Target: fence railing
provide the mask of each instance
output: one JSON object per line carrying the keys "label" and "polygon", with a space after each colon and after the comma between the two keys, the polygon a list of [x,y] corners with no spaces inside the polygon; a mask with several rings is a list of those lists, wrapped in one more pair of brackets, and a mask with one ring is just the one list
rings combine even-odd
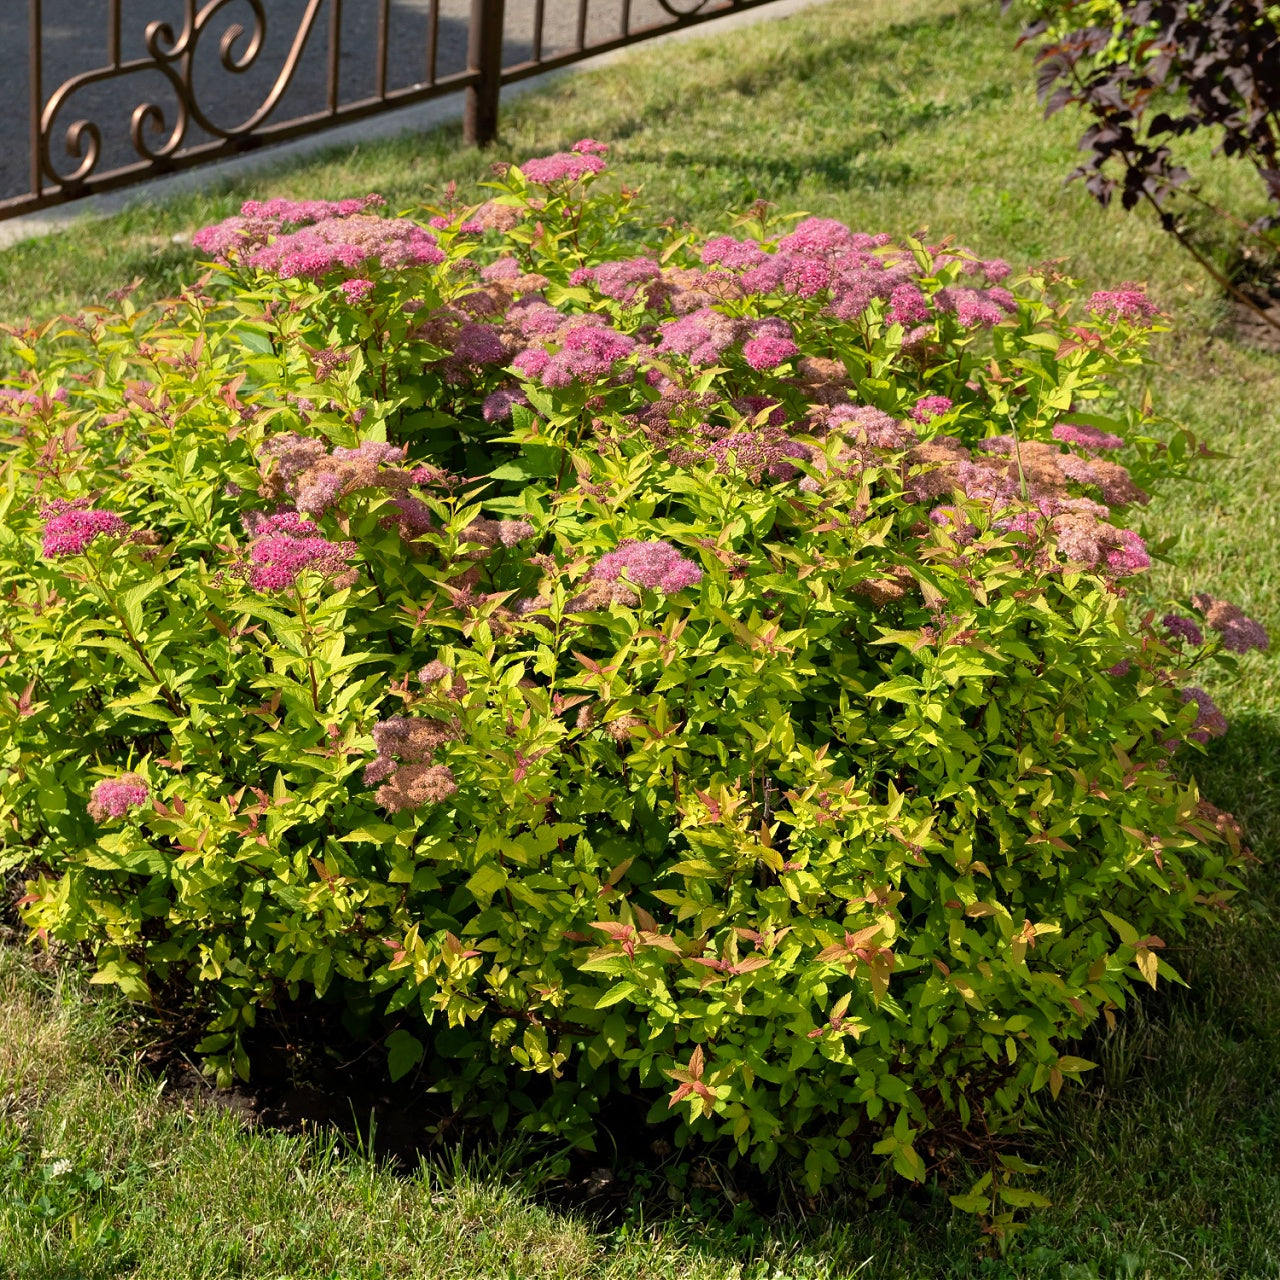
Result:
{"label": "fence railing", "polygon": [[[0,114],[12,124],[0,157],[0,219],[75,200],[434,98],[465,91],[464,137],[482,146],[496,138],[502,86],[664,33],[765,4],[772,0],[346,0],[144,0],[30,0],[25,14],[10,0],[0,18],[0,39],[14,71],[0,91]],[[28,54],[25,86],[21,82],[19,50],[25,40]],[[24,153],[20,120],[27,119]]]}

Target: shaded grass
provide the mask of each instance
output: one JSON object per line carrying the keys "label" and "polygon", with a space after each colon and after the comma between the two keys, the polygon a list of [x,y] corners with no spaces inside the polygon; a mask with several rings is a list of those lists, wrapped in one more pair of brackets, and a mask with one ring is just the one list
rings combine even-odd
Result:
{"label": "shaded grass", "polygon": [[[1280,1274],[1280,955],[1272,869],[1280,842],[1280,679],[1274,662],[1253,656],[1220,695],[1234,728],[1196,767],[1207,795],[1244,818],[1264,863],[1238,927],[1198,937],[1171,958],[1192,985],[1150,996],[1113,1035],[1083,1047],[1101,1065],[1088,1086],[1030,1114],[1027,1147],[1048,1165],[1036,1186],[1054,1202],[1002,1258],[982,1256],[978,1230],[935,1187],[885,1202],[829,1201],[803,1222],[729,1214],[719,1221],[672,1204],[662,1185],[636,1195],[621,1225],[606,1232],[540,1205],[518,1148],[494,1153],[490,1167],[460,1164],[396,1178],[330,1139],[256,1131],[204,1101],[158,1099],[156,1084],[133,1069],[121,1007],[0,955],[0,1277],[569,1276],[826,1280],[847,1277],[1042,1277],[1046,1280],[1262,1279]],[[1222,328],[1225,307],[1209,281],[1144,217],[1100,210],[1061,178],[1075,163],[1073,120],[1039,121],[1026,56],[1011,52],[1014,25],[977,0],[840,0],[788,21],[654,50],[510,104],[500,145],[484,156],[461,150],[456,129],[335,153],[207,194],[130,212],[0,253],[0,314],[41,316],[97,298],[137,276],[151,295],[176,288],[190,274],[191,252],[175,241],[254,195],[330,197],[377,189],[403,209],[434,196],[449,177],[473,192],[491,163],[556,149],[587,133],[611,140],[622,179],[644,185],[654,213],[709,227],[756,198],[898,233],[927,228],[1017,263],[1058,257],[1089,288],[1143,279],[1174,320],[1147,380],[1159,404],[1227,457],[1204,468],[1195,487],[1157,503],[1151,533],[1180,535],[1172,561],[1151,577],[1148,593],[1205,589],[1238,601],[1280,634],[1278,516],[1270,479],[1279,472],[1280,361],[1234,343]],[[1211,195],[1247,212],[1257,195],[1229,166],[1197,155]]]}

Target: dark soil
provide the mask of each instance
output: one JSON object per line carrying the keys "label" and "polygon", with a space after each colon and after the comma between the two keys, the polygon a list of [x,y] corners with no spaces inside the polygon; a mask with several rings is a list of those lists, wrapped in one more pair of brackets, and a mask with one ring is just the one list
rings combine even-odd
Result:
{"label": "dark soil", "polygon": [[[442,1159],[458,1148],[479,1154],[497,1141],[488,1122],[455,1114],[447,1096],[429,1093],[422,1073],[391,1082],[380,1040],[348,1032],[337,1007],[321,1002],[301,1003],[263,1016],[245,1045],[251,1062],[251,1081],[220,1090],[203,1073],[193,1047],[201,1031],[181,1018],[167,1018],[158,1037],[154,1023],[137,1028],[147,1045],[142,1066],[166,1082],[170,1097],[184,1105],[211,1105],[231,1111],[247,1123],[293,1133],[326,1129],[404,1173],[413,1173],[423,1160]],[[713,1152],[677,1151],[669,1138],[674,1125],[650,1125],[644,1120],[652,1098],[619,1094],[606,1099],[598,1117],[598,1151],[569,1151],[550,1140],[529,1146],[528,1158],[541,1164],[532,1190],[543,1202],[585,1213],[606,1225],[620,1220],[637,1195],[650,1202],[655,1190],[661,1200],[717,1199],[723,1212],[744,1201],[763,1213],[776,1208],[777,1190],[744,1166],[730,1172]]]}

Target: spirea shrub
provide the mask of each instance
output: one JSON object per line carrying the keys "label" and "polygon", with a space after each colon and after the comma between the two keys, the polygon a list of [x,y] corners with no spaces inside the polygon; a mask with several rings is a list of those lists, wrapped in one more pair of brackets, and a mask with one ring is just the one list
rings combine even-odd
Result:
{"label": "spirea shrub", "polygon": [[715,237],[644,221],[632,193],[611,191],[602,144],[502,171],[484,205],[434,208],[426,226],[363,201],[260,204],[195,238],[206,260],[181,298],[136,310],[129,299],[8,338],[30,373],[3,400],[3,864],[27,873],[20,911],[36,936],[91,951],[98,977],[139,1000],[189,1001],[209,1024],[200,1049],[221,1080],[249,1071],[244,1038],[260,1010],[320,994],[382,1030],[391,1066],[491,1120],[590,1141],[593,1116],[612,1090],[645,1094],[688,1135],[723,1135],[760,1166],[794,1155],[815,1187],[864,1144],[916,1179],[960,1130],[998,1132],[1028,1096],[1088,1069],[1069,1042],[1125,1006],[1135,982],[1175,977],[1161,950],[1196,920],[1224,916],[1244,857],[1236,830],[1174,766],[1225,725],[1198,673],[1267,637],[1229,601],[1139,604],[1150,553],[1137,523],[1151,495],[1188,468],[1195,442],[1115,391],[1115,375],[1139,364],[1159,312],[1136,288],[1073,299],[1066,281],[948,246],[860,233],[821,217],[770,223],[758,208]]}

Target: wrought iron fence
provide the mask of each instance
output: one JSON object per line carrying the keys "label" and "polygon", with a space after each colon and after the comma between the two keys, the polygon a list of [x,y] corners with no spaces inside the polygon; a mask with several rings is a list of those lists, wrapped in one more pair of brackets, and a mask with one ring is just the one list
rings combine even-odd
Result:
{"label": "wrought iron fence", "polygon": [[[465,91],[464,136],[480,146],[496,138],[502,86],[588,57],[772,0],[346,0],[86,0],[28,0],[27,11],[9,0],[0,7],[0,42],[13,69],[24,41],[28,51],[25,85],[17,69],[0,88],[0,114],[12,124],[9,142],[0,152],[0,220],[449,94]],[[25,152],[19,122],[26,116]]]}

